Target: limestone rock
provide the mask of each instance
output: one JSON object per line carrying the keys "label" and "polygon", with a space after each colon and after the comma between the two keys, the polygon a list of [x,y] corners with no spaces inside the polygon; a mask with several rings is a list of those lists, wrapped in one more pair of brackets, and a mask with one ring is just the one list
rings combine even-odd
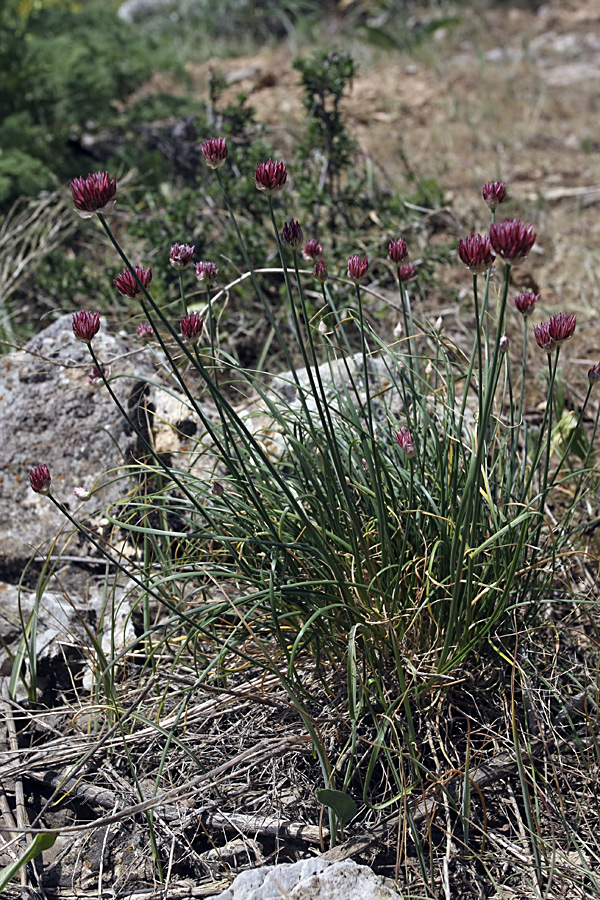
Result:
{"label": "limestone rock", "polygon": [[295,863],[247,870],[238,875],[230,887],[220,894],[207,898],[207,900],[282,900],[284,896],[288,900],[402,900],[401,895],[386,884],[386,880],[366,866],[359,865],[351,860],[333,863],[317,857]]}

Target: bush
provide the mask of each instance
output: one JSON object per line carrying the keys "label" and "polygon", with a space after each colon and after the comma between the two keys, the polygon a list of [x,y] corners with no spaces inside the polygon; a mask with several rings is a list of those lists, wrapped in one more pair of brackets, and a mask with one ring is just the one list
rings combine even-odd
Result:
{"label": "bush", "polygon": [[34,195],[77,173],[81,166],[82,147],[78,144],[82,132],[104,126],[116,117],[116,103],[122,103],[161,65],[173,65],[154,43],[117,19],[113,11],[104,5],[85,6],[77,11],[69,7],[52,5],[34,9],[27,19],[19,15],[20,6],[8,4],[0,12],[0,56],[4,79],[0,105],[0,215],[22,193]]}

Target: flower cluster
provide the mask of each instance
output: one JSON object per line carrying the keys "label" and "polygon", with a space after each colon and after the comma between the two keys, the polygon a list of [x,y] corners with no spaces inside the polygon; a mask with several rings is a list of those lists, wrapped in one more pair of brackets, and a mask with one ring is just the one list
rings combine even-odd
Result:
{"label": "flower cluster", "polygon": [[495,260],[491,245],[490,238],[486,235],[483,236],[472,232],[470,237],[461,239],[458,246],[458,253],[461,260],[473,275],[481,275],[488,271],[492,266]]}
{"label": "flower cluster", "polygon": [[363,282],[367,276],[369,265],[366,254],[362,261],[359,253],[348,258],[348,278],[357,285]]}
{"label": "flower cluster", "polygon": [[204,318],[195,312],[193,312],[180,320],[180,328],[182,337],[186,339],[193,344],[201,337],[204,324]]}
{"label": "flower cluster", "polygon": [[489,182],[484,184],[482,192],[484,201],[493,212],[496,209],[498,205],[505,201],[507,194],[505,183],[497,182]]}
{"label": "flower cluster", "polygon": [[292,218],[289,223],[285,222],[282,230],[280,234],[280,238],[283,245],[284,246],[295,251],[301,248],[304,243],[304,237],[302,229],[299,223]]}
{"label": "flower cluster", "polygon": [[137,326],[136,330],[136,334],[141,340],[146,341],[151,339],[154,335],[154,330],[152,326],[147,322],[142,322]]}
{"label": "flower cluster", "polygon": [[33,468],[29,473],[29,478],[31,489],[35,492],[44,495],[50,494],[51,478],[47,464],[42,464]]}
{"label": "flower cluster", "polygon": [[269,196],[283,189],[287,181],[287,170],[285,164],[281,161],[275,161],[270,159],[265,163],[260,163],[257,167],[255,173],[255,184],[257,189]]}
{"label": "flower cluster", "polygon": [[529,291],[525,291],[514,297],[514,302],[517,309],[523,316],[527,317],[534,311],[536,303],[539,301],[539,294]]}
{"label": "flower cluster", "polygon": [[172,245],[170,252],[170,264],[177,270],[182,270],[188,266],[191,263],[195,247],[185,244],[176,243]]}
{"label": "flower cluster", "polygon": [[219,270],[213,262],[201,261],[195,265],[195,275],[197,280],[208,287],[215,283],[217,279]]}
{"label": "flower cluster", "polygon": [[513,267],[518,265],[525,260],[532,248],[537,236],[532,225],[526,226],[521,220],[509,220],[498,223],[493,223],[490,227],[490,241],[494,252]]}
{"label": "flower cluster", "polygon": [[403,262],[408,256],[408,249],[406,243],[402,238],[397,240],[393,240],[389,243],[388,250],[388,258],[397,264],[397,265]]}
{"label": "flower cluster", "polygon": [[590,384],[594,384],[600,381],[600,362],[591,367],[588,371],[588,380]]}
{"label": "flower cluster", "polygon": [[71,181],[70,187],[76,211],[82,218],[90,218],[96,213],[108,214],[112,212],[116,203],[114,196],[116,192],[116,178],[111,179],[108,172],[88,174],[86,178],[77,177]]}
{"label": "flower cluster", "polygon": [[140,282],[147,291],[152,279],[152,271],[151,267],[146,268],[137,264],[135,267],[135,277],[131,269],[126,269],[122,270],[113,282],[120,294],[129,298],[133,298],[142,293],[142,288]]}
{"label": "flower cluster", "polygon": [[95,366],[94,364],[88,373],[88,383],[92,386],[96,386],[103,383],[105,378],[108,374],[108,369],[104,365],[100,365],[100,367]]}
{"label": "flower cluster", "polygon": [[405,454],[408,459],[413,459],[416,455],[416,448],[413,437],[409,429],[405,426],[401,426],[398,431],[393,431],[398,444]]}
{"label": "flower cluster", "polygon": [[219,137],[208,139],[200,143],[200,148],[206,165],[213,169],[217,169],[223,166],[226,160],[228,153],[225,138]]}
{"label": "flower cluster", "polygon": [[98,312],[93,312],[81,311],[72,315],[72,327],[73,333],[76,339],[89,345],[99,330],[100,326],[100,317]]}
{"label": "flower cluster", "polygon": [[313,271],[313,276],[319,283],[324,284],[328,279],[328,271],[326,265],[321,258],[316,264]]}
{"label": "flower cluster", "polygon": [[412,263],[408,263],[399,267],[399,274],[401,282],[405,283],[416,278],[416,271],[414,266]]}
{"label": "flower cluster", "polygon": [[307,261],[312,262],[316,262],[321,256],[323,252],[323,247],[320,241],[312,237],[304,246],[302,253],[303,258]]}
{"label": "flower cluster", "polygon": [[539,347],[549,353],[562,343],[572,337],[576,326],[576,315],[572,314],[559,313],[550,317],[550,321],[534,326],[534,335]]}

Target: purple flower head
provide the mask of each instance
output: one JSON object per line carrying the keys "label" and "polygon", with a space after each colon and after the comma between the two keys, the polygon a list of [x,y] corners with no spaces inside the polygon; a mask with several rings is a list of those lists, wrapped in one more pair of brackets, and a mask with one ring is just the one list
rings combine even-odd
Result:
{"label": "purple flower head", "polygon": [[90,218],[96,213],[110,214],[114,209],[116,202],[113,198],[116,192],[116,178],[110,179],[108,171],[88,174],[86,178],[76,177],[69,183],[76,211],[82,218]]}
{"label": "purple flower head", "polygon": [[549,322],[544,322],[534,326],[534,333],[536,341],[539,347],[549,353],[553,352],[556,347],[556,341],[550,331]]}
{"label": "purple flower head", "polygon": [[292,218],[289,223],[285,222],[282,230],[280,234],[280,238],[283,245],[289,249],[296,250],[300,249],[304,243],[304,236],[300,224]]}
{"label": "purple flower head", "polygon": [[146,341],[151,340],[154,336],[154,330],[152,326],[147,322],[142,322],[137,326],[136,330],[136,334],[141,340]]}
{"label": "purple flower head", "polygon": [[228,153],[225,138],[221,137],[210,138],[200,143],[200,148],[206,165],[213,169],[219,168],[223,166],[226,160]]}
{"label": "purple flower head", "polygon": [[197,280],[203,283],[208,287],[212,285],[216,282],[218,275],[218,268],[211,262],[201,261],[195,265],[195,275]]}
{"label": "purple flower head", "polygon": [[51,482],[51,478],[47,464],[42,464],[33,468],[29,473],[29,478],[31,489],[35,492],[47,496],[50,492]]}
{"label": "purple flower head", "polygon": [[399,273],[402,283],[405,283],[416,278],[416,272],[413,263],[408,263],[399,267]]}
{"label": "purple flower head", "polygon": [[123,269],[113,282],[119,292],[124,296],[133,298],[139,295],[142,291],[138,281],[147,289],[152,279],[152,271],[151,267],[146,268],[137,264],[135,267],[136,279],[133,274],[129,269]]}
{"label": "purple flower head", "polygon": [[194,344],[200,337],[203,330],[204,320],[202,316],[195,312],[193,312],[180,320],[180,328],[182,337]]}
{"label": "purple flower head", "polygon": [[281,161],[277,161],[269,159],[266,163],[260,163],[257,167],[255,173],[255,184],[258,190],[263,191],[266,195],[271,195],[278,191],[282,190],[287,180],[287,170],[285,164]]}
{"label": "purple flower head", "polygon": [[362,261],[359,253],[348,258],[348,278],[357,285],[364,281],[367,275],[369,266],[366,254]]}
{"label": "purple flower head", "polygon": [[388,250],[388,258],[397,264],[397,265],[403,262],[408,256],[408,249],[406,243],[402,238],[397,240],[393,240],[389,243]]}
{"label": "purple flower head", "polygon": [[464,238],[459,241],[458,250],[459,257],[473,275],[481,275],[488,271],[492,266],[495,260],[491,247],[490,238],[486,235],[475,234],[472,232],[470,237]]}
{"label": "purple flower head", "polygon": [[100,318],[99,313],[95,312],[81,311],[72,315],[72,327],[75,338],[84,343],[90,344],[100,328]]}
{"label": "purple flower head", "polygon": [[574,333],[576,325],[576,315],[572,314],[559,313],[559,314],[551,316],[548,324],[550,333],[557,345],[570,338]]}
{"label": "purple flower head", "polygon": [[490,242],[495,253],[512,266],[518,265],[525,260],[532,248],[536,238],[536,234],[533,230],[533,225],[526,226],[521,220],[508,220],[498,223],[493,223],[490,227]]}
{"label": "purple flower head", "polygon": [[401,426],[398,431],[393,431],[398,444],[405,454],[408,459],[413,459],[416,455],[416,448],[413,437],[409,429],[405,426]]}
{"label": "purple flower head", "polygon": [[328,273],[326,265],[321,258],[316,264],[313,271],[313,276],[318,283],[324,284],[328,279]]}
{"label": "purple flower head", "polygon": [[302,253],[303,258],[307,261],[312,262],[316,262],[321,257],[323,250],[321,242],[314,238],[311,238],[304,246]]}
{"label": "purple flower head", "polygon": [[540,295],[530,291],[525,291],[514,297],[514,302],[517,309],[523,316],[529,316],[534,311],[536,303],[538,302]]}
{"label": "purple flower head", "polygon": [[88,373],[88,383],[92,386],[96,386],[104,383],[104,379],[108,374],[108,370],[106,366],[100,365],[99,369],[95,364]]}
{"label": "purple flower head", "polygon": [[497,182],[491,182],[484,184],[482,193],[483,195],[483,199],[491,210],[495,210],[499,204],[505,201],[507,194],[505,183]]}
{"label": "purple flower head", "polygon": [[592,366],[588,371],[588,380],[590,384],[594,384],[600,381],[600,362]]}
{"label": "purple flower head", "polygon": [[171,247],[170,254],[170,263],[175,269],[180,270],[184,269],[191,263],[193,254],[195,247],[185,244],[176,243]]}

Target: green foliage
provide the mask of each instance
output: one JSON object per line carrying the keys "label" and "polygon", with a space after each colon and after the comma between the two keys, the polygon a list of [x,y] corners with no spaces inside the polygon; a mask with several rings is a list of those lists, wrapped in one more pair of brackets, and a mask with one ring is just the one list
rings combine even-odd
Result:
{"label": "green foliage", "polygon": [[356,72],[356,64],[350,53],[339,50],[317,52],[309,59],[295,59],[294,66],[301,74],[300,83],[304,91],[303,104],[308,116],[307,126],[299,146],[298,159],[306,163],[299,167],[298,189],[301,200],[306,208],[311,210],[313,218],[313,228],[317,225],[320,205],[325,205],[329,213],[329,227],[334,233],[339,219],[340,206],[344,207],[344,218],[348,219],[347,206],[356,200],[361,187],[353,178],[351,187],[347,190],[349,170],[353,167],[356,144],[345,125],[340,107],[340,103],[345,92],[349,90]]}
{"label": "green foliage", "polygon": [[[122,102],[161,65],[172,65],[153,43],[119,20],[111,9],[100,5],[86,6],[76,11],[68,5],[33,5],[26,19],[20,15],[18,5],[7,6],[0,14],[0,60],[3,72],[3,89],[0,95],[0,212],[4,211],[21,193],[34,194],[80,172],[82,151],[77,145],[81,132],[110,124],[116,115],[115,101]],[[84,168],[98,167],[96,161],[85,163]]]}

